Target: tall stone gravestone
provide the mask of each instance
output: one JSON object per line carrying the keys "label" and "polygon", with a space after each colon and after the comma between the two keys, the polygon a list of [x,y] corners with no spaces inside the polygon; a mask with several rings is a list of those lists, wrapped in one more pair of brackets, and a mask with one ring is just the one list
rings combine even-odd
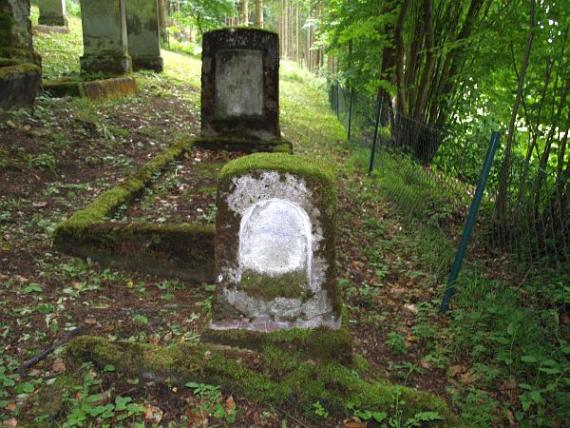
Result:
{"label": "tall stone gravestone", "polygon": [[336,199],[334,177],[323,164],[312,162],[304,158],[282,154],[253,154],[228,163],[220,174],[218,192],[218,214],[216,226],[216,262],[219,287],[211,330],[234,330],[239,329],[266,333],[278,330],[325,327],[336,329],[341,327],[340,310],[336,287],[335,262],[335,221]]}
{"label": "tall stone gravestone", "polygon": [[33,51],[31,24],[29,17],[30,11],[30,0],[0,0],[0,109],[8,109],[32,104],[41,84],[41,58]]}
{"label": "tall stone gravestone", "polygon": [[83,32],[84,54],[81,58],[81,70],[85,73],[103,73],[109,75],[119,75],[132,72],[132,60],[128,53],[128,42],[126,20],[126,0],[81,0],[81,9]]}
{"label": "tall stone gravestone", "polygon": [[253,151],[257,148],[266,149],[281,144],[279,122],[279,43],[277,34],[259,29],[232,28],[206,32],[203,39],[202,72],[201,116],[202,123],[201,134],[203,138],[213,142],[222,142],[230,149],[234,143],[237,147],[243,141],[249,142]]}
{"label": "tall stone gravestone", "polygon": [[127,17],[128,45],[129,53],[132,59],[133,69],[149,69],[159,72],[163,70],[163,61],[160,50],[160,33],[158,13],[158,0],[127,0]]}
{"label": "tall stone gravestone", "polygon": [[39,7],[40,15],[38,21],[39,25],[62,27],[67,27],[68,21],[67,23],[65,0],[39,0]]}

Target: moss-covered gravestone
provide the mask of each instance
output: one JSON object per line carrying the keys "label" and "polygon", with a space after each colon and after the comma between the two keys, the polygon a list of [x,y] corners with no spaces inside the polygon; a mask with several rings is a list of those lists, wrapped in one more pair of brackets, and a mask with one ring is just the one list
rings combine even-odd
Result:
{"label": "moss-covered gravestone", "polygon": [[244,330],[267,333],[279,330],[325,328],[335,330],[341,327],[340,305],[337,297],[335,267],[335,222],[336,198],[334,177],[326,165],[288,154],[254,154],[228,163],[221,172],[218,190],[218,214],[216,226],[216,260],[219,288],[210,330]]}
{"label": "moss-covered gravestone", "polygon": [[30,5],[29,0],[0,0],[0,109],[8,109],[32,104],[39,89],[41,81],[41,58],[33,51],[31,24],[29,17],[30,11]]}
{"label": "moss-covered gravestone", "polygon": [[40,14],[38,22],[41,25],[49,26],[66,27],[68,23],[67,21],[66,12],[65,0],[39,0],[39,8]]}
{"label": "moss-covered gravestone", "polygon": [[245,149],[256,150],[256,146],[262,150],[271,150],[272,146],[284,145],[280,139],[279,114],[279,43],[277,34],[257,29],[232,28],[207,32],[203,38],[201,113],[201,137],[215,145],[222,144],[230,148],[241,145],[250,145]]}
{"label": "moss-covered gravestone", "polygon": [[158,4],[157,0],[127,0],[127,19],[128,45],[129,53],[132,59],[133,69],[149,69],[159,72],[163,70],[163,62],[160,51],[160,36],[158,12]]}
{"label": "moss-covered gravestone", "polygon": [[80,60],[82,73],[102,73],[108,75],[118,75],[132,72],[132,60],[128,53],[128,44],[126,20],[126,0],[81,0],[81,10],[83,31],[84,54]]}

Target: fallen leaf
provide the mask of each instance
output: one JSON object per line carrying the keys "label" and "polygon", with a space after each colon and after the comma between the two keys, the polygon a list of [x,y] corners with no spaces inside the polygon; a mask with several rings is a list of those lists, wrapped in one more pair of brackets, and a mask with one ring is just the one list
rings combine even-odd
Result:
{"label": "fallen leaf", "polygon": [[359,421],[361,420],[356,417],[352,417],[352,418],[344,420],[343,423],[343,427],[346,428],[367,428],[368,424],[365,422]]}
{"label": "fallen leaf", "polygon": [[66,371],[66,366],[63,360],[61,359],[56,359],[53,364],[52,367],[52,371],[56,373],[62,373]]}
{"label": "fallen leaf", "polygon": [[97,324],[97,320],[93,317],[87,317],[84,321],[85,324],[92,325]]}
{"label": "fallen leaf", "polygon": [[189,426],[194,427],[201,427],[205,428],[208,427],[208,414],[206,410],[201,408],[192,408],[187,413],[188,418]]}
{"label": "fallen leaf", "polygon": [[146,407],[145,416],[145,420],[146,422],[159,424],[161,422],[163,415],[163,411],[159,408],[155,406],[148,404],[144,407]]}
{"label": "fallen leaf", "polygon": [[450,367],[449,366],[448,375],[454,378],[465,371],[466,371],[466,368],[464,366],[460,365],[455,365]]}
{"label": "fallen leaf", "polygon": [[236,405],[232,395],[230,395],[225,401],[225,408],[226,414],[231,415],[235,411]]}
{"label": "fallen leaf", "polygon": [[11,412],[12,411],[16,409],[16,403],[12,402],[9,402],[5,407],[5,409]]}

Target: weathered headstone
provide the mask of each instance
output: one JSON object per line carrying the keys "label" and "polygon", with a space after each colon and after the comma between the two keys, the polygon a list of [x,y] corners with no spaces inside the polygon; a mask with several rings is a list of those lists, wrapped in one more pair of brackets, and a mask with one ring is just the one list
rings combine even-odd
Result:
{"label": "weathered headstone", "polygon": [[132,60],[128,53],[128,43],[126,21],[126,5],[125,0],[81,0],[81,10],[83,31],[84,54],[80,59],[82,71],[86,73],[102,73],[112,75],[118,75],[132,72]]}
{"label": "weathered headstone", "polygon": [[127,0],[127,19],[128,41],[128,47],[134,69],[149,69],[159,72],[163,70],[163,61],[160,50],[160,33],[158,13],[158,0]]}
{"label": "weathered headstone", "polygon": [[41,58],[33,51],[31,24],[29,17],[30,11],[30,5],[29,0],[0,0],[0,109],[8,109],[32,104],[41,84]]}
{"label": "weathered headstone", "polygon": [[231,28],[204,33],[203,47],[201,113],[202,126],[201,133],[202,137],[232,141],[243,140],[264,143],[280,140],[279,115],[279,43],[277,34],[259,29]]}
{"label": "weathered headstone", "polygon": [[220,289],[214,309],[213,321],[209,327],[213,330],[230,330],[239,329],[262,332],[300,328],[328,327],[335,330],[341,327],[340,310],[336,288],[335,263],[335,222],[336,200],[334,178],[325,165],[287,154],[254,154],[231,162],[221,171],[218,190],[218,214],[216,228],[216,264]]}
{"label": "weathered headstone", "polygon": [[68,23],[67,21],[66,12],[65,0],[40,0],[39,5],[40,17],[39,15],[38,23],[41,25],[49,26],[66,27]]}

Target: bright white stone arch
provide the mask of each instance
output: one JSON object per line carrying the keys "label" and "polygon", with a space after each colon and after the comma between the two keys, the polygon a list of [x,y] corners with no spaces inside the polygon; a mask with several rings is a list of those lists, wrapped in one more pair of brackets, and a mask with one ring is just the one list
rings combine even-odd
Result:
{"label": "bright white stone arch", "polygon": [[240,223],[239,244],[239,255],[240,273],[249,270],[274,277],[290,272],[306,272],[309,285],[312,259],[312,246],[311,221],[304,209],[288,200],[274,198],[258,202],[246,209]]}

